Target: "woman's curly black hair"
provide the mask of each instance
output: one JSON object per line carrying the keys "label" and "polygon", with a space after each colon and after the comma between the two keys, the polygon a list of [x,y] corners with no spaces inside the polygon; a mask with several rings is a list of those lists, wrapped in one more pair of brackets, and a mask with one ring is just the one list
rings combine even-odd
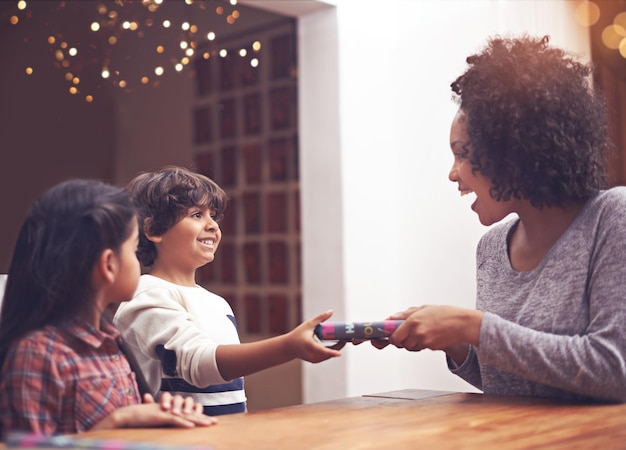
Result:
{"label": "woman's curly black hair", "polygon": [[152,266],[157,256],[157,249],[153,242],[146,237],[146,233],[156,236],[161,236],[181,220],[187,213],[190,208],[199,207],[206,207],[214,210],[218,221],[222,218],[228,204],[228,197],[221,187],[208,177],[182,167],[168,166],[161,169],[150,172],[141,173],[128,183],[126,189],[138,210],[139,230],[139,243],[137,251],[137,256],[141,264],[146,267]]}
{"label": "woman's curly black hair", "polygon": [[549,46],[549,37],[535,38],[524,36],[517,38],[506,38],[495,36],[489,40],[484,50],[467,58],[468,69],[451,84],[454,99],[467,116],[467,129],[472,149],[469,157],[473,168],[492,181],[491,195],[496,199],[505,201],[511,198],[526,199],[535,207],[561,207],[586,200],[606,186],[606,153],[610,146],[605,101],[600,91],[591,86],[592,67],[577,61],[563,50]]}

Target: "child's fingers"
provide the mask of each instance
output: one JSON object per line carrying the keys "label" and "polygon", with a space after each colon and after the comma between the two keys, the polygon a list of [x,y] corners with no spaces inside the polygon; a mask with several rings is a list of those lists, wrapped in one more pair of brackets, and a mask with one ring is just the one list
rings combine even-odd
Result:
{"label": "child's fingers", "polygon": [[323,322],[330,318],[332,316],[333,312],[332,310],[327,310],[309,321],[310,322],[314,324],[312,325],[317,325],[318,323]]}
{"label": "child's fingers", "polygon": [[196,404],[193,398],[191,397],[187,397],[184,399],[183,408],[183,412],[186,414],[190,414],[193,412],[195,412],[195,408]]}
{"label": "child's fingers", "polygon": [[171,412],[174,414],[181,414],[184,409],[186,402],[186,398],[185,398],[180,395],[174,395],[172,401],[172,405]]}
{"label": "child's fingers", "polygon": [[166,411],[171,409],[172,407],[172,395],[168,392],[164,392],[160,395],[159,402],[162,410]]}

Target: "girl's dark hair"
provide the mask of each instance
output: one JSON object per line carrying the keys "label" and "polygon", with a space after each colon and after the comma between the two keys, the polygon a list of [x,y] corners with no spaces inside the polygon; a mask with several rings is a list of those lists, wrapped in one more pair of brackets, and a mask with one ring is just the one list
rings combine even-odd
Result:
{"label": "girl's dark hair", "polygon": [[130,237],[136,217],[135,208],[126,192],[122,189],[94,180],[69,180],[56,185],[47,191],[35,202],[20,229],[10,264],[0,318],[0,367],[11,344],[31,331],[52,324],[57,324],[77,316],[89,313],[94,307],[94,293],[92,283],[92,270],[98,258],[105,249],[119,250],[122,243]]}
{"label": "girl's dark hair", "polygon": [[[127,186],[127,190],[138,208],[140,237],[137,255],[142,265],[148,267],[153,265],[157,255],[157,250],[153,242],[147,239],[145,232],[155,236],[161,236],[181,220],[192,207],[205,207],[215,210],[218,220],[221,219],[228,203],[228,196],[213,180],[201,174],[193,172],[183,167],[169,166],[155,171],[142,173],[135,177]],[[149,229],[146,229],[146,219],[149,219]]]}
{"label": "girl's dark hair", "polygon": [[548,47],[549,37],[537,38],[525,36],[515,39],[496,37],[490,39],[484,50],[467,58],[468,69],[451,84],[454,99],[467,116],[467,128],[472,149],[469,157],[473,168],[491,181],[493,185],[491,194],[496,200],[526,199],[535,207],[559,207],[586,200],[606,186],[606,153],[610,147],[605,102],[599,90],[592,89],[590,77],[592,68],[575,60],[561,49]]}

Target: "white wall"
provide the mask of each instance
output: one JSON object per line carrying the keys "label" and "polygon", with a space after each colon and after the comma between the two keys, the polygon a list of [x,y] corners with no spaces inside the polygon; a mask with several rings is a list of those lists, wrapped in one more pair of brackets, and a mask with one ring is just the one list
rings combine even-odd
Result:
{"label": "white wall", "polygon": [[[474,307],[474,250],[479,237],[486,231],[447,176],[451,160],[449,145],[449,125],[457,107],[452,103],[449,85],[464,69],[466,56],[480,49],[489,35],[513,33],[550,34],[553,42],[585,56],[590,53],[586,31],[574,21],[572,1],[386,0],[334,0],[334,7],[299,17],[301,172],[303,219],[304,312],[305,318],[332,306],[336,320],[376,320],[413,305],[432,303]],[[306,364],[304,374],[305,402],[406,388],[469,390],[473,388],[447,371],[443,352],[408,353],[391,347],[379,352],[368,344],[346,347],[341,359],[317,365]]]}

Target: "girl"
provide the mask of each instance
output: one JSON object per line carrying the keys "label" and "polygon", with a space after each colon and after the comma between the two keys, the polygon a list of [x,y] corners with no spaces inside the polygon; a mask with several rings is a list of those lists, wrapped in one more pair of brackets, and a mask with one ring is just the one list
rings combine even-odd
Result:
{"label": "girl", "polygon": [[142,405],[134,374],[120,348],[121,341],[115,328],[103,319],[103,312],[108,305],[131,298],[141,272],[135,253],[138,240],[136,210],[124,190],[97,181],[71,180],[59,184],[47,191],[34,204],[21,228],[10,264],[0,319],[0,423],[4,431],[18,431],[42,434],[73,433],[94,429],[164,425],[188,427],[215,424],[215,419],[202,415],[201,408],[188,398],[168,396],[156,404],[151,396],[146,396]]}

